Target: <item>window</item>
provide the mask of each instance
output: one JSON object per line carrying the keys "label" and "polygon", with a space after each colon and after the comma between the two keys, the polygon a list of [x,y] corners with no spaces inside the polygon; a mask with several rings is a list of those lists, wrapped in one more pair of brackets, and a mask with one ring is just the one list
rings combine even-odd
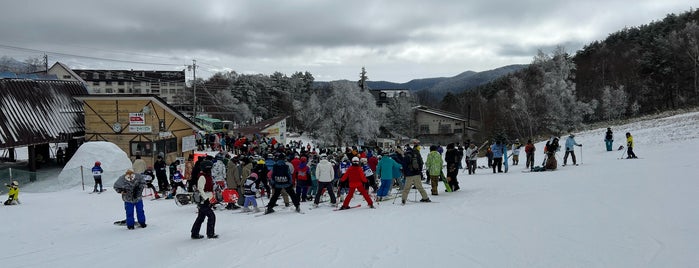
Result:
{"label": "window", "polygon": [[430,132],[429,125],[425,124],[424,125],[420,125],[419,133],[424,134],[429,134]]}
{"label": "window", "polygon": [[85,72],[81,72],[80,75],[80,77],[84,80],[88,79],[87,78],[87,74]]}
{"label": "window", "polygon": [[105,91],[105,93],[113,93],[113,89],[111,88],[106,88]]}
{"label": "window", "polygon": [[454,129],[454,133],[463,133],[463,129],[459,129],[461,128],[457,129]]}
{"label": "window", "polygon": [[117,75],[118,79],[124,79],[124,73],[123,72],[119,72]]}
{"label": "window", "polygon": [[94,85],[92,86],[99,86],[100,84],[100,82],[96,81],[95,80],[92,84]]}
{"label": "window", "polygon": [[123,88],[118,88],[117,91],[119,93],[125,93],[125,89]]}
{"label": "window", "polygon": [[442,134],[449,134],[453,133],[452,131],[451,124],[440,124],[439,127],[439,133]]}
{"label": "window", "polygon": [[73,77],[69,75],[68,75],[63,75],[64,80],[65,79],[69,79]]}
{"label": "window", "polygon": [[124,82],[122,81],[118,81],[117,84],[120,85],[124,85]]}
{"label": "window", "polygon": [[98,72],[94,72],[93,75],[93,79],[94,79],[98,80],[99,78],[99,73]]}
{"label": "window", "polygon": [[106,85],[112,85],[112,81],[108,81],[107,80]]}
{"label": "window", "polygon": [[161,152],[165,154],[172,153],[176,153],[177,151],[177,138],[173,138],[169,139],[161,140],[154,142],[154,150],[156,154],[160,154]]}
{"label": "window", "polygon": [[132,141],[130,144],[130,152],[131,156],[141,155],[142,156],[151,156],[153,153],[152,143],[148,141]]}
{"label": "window", "polygon": [[97,88],[92,91],[95,93],[101,93],[100,89],[98,88]]}
{"label": "window", "polygon": [[107,72],[105,75],[105,79],[109,80],[112,79],[112,74],[111,72]]}

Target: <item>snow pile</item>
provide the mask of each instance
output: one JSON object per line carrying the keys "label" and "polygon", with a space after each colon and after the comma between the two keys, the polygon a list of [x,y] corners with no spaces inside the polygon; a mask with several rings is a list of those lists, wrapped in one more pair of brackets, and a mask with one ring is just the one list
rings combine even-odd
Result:
{"label": "snow pile", "polygon": [[48,181],[57,187],[48,190],[55,190],[68,189],[80,185],[83,178],[87,186],[88,185],[92,186],[94,181],[92,177],[91,170],[96,161],[100,161],[104,172],[102,176],[103,185],[107,186],[111,186],[118,177],[123,174],[128,169],[133,166],[129,158],[123,150],[113,143],[101,141],[95,142],[87,142],[80,146],[75,154],[65,166],[58,176],[57,181]]}

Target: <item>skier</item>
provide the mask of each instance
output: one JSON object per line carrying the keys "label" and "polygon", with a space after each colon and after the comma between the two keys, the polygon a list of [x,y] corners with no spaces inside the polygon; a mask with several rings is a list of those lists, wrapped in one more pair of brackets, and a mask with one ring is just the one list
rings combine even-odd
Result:
{"label": "skier", "polygon": [[315,195],[314,202],[314,207],[317,207],[320,201],[320,197],[324,190],[328,193],[330,197],[330,201],[332,206],[336,206],[336,197],[333,189],[332,182],[335,178],[335,172],[332,163],[327,160],[327,154],[321,154],[320,157],[321,159],[317,165],[316,170],[316,175],[318,182],[318,189]]}
{"label": "skier", "polygon": [[125,174],[119,177],[114,184],[113,187],[116,193],[121,194],[122,200],[123,200],[126,214],[126,225],[128,229],[134,229],[135,220],[134,219],[134,209],[136,210],[137,218],[140,227],[144,228],[147,226],[145,213],[143,208],[142,193],[143,189],[145,186],[145,182],[141,174],[135,173],[133,169],[128,169]]}
{"label": "skier", "polygon": [[265,214],[274,213],[273,207],[276,206],[276,202],[283,189],[290,196],[295,207],[297,212],[300,212],[300,205],[298,195],[295,193],[292,182],[292,177],[289,166],[285,163],[285,155],[280,153],[277,157],[277,161],[273,167],[271,174],[271,179],[270,181],[274,189],[269,202],[266,209]]}
{"label": "skier", "polygon": [[316,174],[317,165],[319,161],[318,156],[314,153],[309,165],[309,171],[311,184],[308,192],[308,196],[307,198],[308,200],[312,200],[315,196],[318,191],[318,182]]}
{"label": "skier", "polygon": [[[239,162],[237,158],[233,158],[227,163],[226,168],[226,184],[228,189],[235,189],[240,194],[243,190],[245,180],[241,181],[241,174],[238,163]],[[241,203],[239,200],[238,205],[234,203],[229,203],[226,207],[226,209],[237,209]]]}
{"label": "skier", "polygon": [[628,132],[626,133],[627,143],[627,159],[637,158],[637,157],[633,151],[634,144],[632,135]]}
{"label": "skier", "polygon": [[341,181],[349,181],[349,192],[340,210],[350,209],[349,204],[357,189],[364,198],[368,204],[370,208],[374,208],[373,202],[362,185],[368,181],[361,166],[359,158],[355,156],[352,159],[352,163],[340,180]]}
{"label": "skier", "polygon": [[612,151],[613,147],[613,133],[611,129],[612,128],[607,128],[607,130],[605,136],[605,142],[607,151]]}
{"label": "skier", "polygon": [[[447,150],[445,154],[445,160],[447,167],[447,173],[446,175],[448,183],[453,191],[458,191],[460,187],[459,186],[457,177],[459,168],[458,167],[459,160],[458,156],[458,152],[453,142],[447,145]],[[422,165],[419,169],[422,170]]]}
{"label": "skier", "polygon": [[373,192],[375,193],[377,191],[378,187],[377,188],[374,172],[368,164],[368,159],[366,158],[360,158],[360,163],[364,172],[366,179],[367,177],[367,182],[364,187],[368,191],[371,186]]}
{"label": "skier", "polygon": [[[96,192],[101,193],[103,191],[102,178],[101,179],[103,171],[104,172],[101,166],[101,162],[97,160],[91,170],[93,175],[94,183],[95,181],[93,192]],[[98,191],[98,184],[99,186],[99,192]]]}
{"label": "skier", "polygon": [[[403,169],[405,176],[405,183],[402,190],[402,204],[405,204],[408,195],[413,186],[420,192],[422,198],[419,202],[431,202],[427,194],[422,185],[421,180],[423,165],[423,161],[419,153],[418,153],[409,147],[405,151],[403,165]],[[452,163],[452,168],[456,169],[456,163]],[[455,150],[452,143],[451,151],[455,151]],[[458,182],[455,186],[458,187]]]}
{"label": "skier", "polygon": [[475,174],[477,163],[477,157],[479,150],[473,142],[471,142],[468,148],[465,150],[466,164],[469,174]]}
{"label": "skier", "polygon": [[171,199],[176,195],[178,187],[180,187],[185,191],[187,190],[185,185],[184,184],[183,180],[183,176],[180,170],[176,169],[172,177],[173,178],[172,189],[170,193],[166,199]]}
{"label": "skier", "polygon": [[[244,189],[244,193],[245,199],[242,212],[261,212],[257,205],[256,199],[257,189],[255,186],[255,182],[257,179],[257,174],[251,172],[250,176],[246,180],[243,187]],[[252,210],[248,207],[252,205],[253,209]]]}
{"label": "skier", "polygon": [[387,155],[383,155],[379,160],[377,167],[376,173],[379,178],[381,182],[379,188],[377,192],[377,200],[381,201],[388,195],[393,183],[394,178],[401,175],[394,174],[394,168],[399,170],[401,166],[392,158]]}
{"label": "skier", "polygon": [[492,148],[490,147],[488,147],[485,156],[487,157],[488,161],[488,168],[491,168],[493,165],[493,155]]}
{"label": "skier", "polygon": [[[440,175],[442,171],[443,161],[442,157],[437,151],[437,146],[431,145],[429,149],[430,151],[428,154],[426,164],[427,171],[427,175],[430,181],[431,189],[431,195],[438,195],[438,183],[440,179]],[[466,151],[468,154],[468,149]]]}
{"label": "skier", "polygon": [[197,191],[201,198],[201,199],[198,205],[198,215],[191,229],[191,239],[201,239],[205,237],[199,233],[205,217],[207,220],[207,226],[206,230],[207,238],[214,239],[219,237],[215,232],[215,227],[216,217],[212,207],[217,201],[213,195],[214,187],[214,182],[210,172],[214,164],[206,162],[211,162],[209,158],[202,163],[202,169],[198,176]]}
{"label": "skier", "polygon": [[526,168],[533,168],[534,166],[534,154],[536,150],[536,149],[531,140],[530,138],[527,142],[526,146],[525,144],[526,162]]}
{"label": "skier", "polygon": [[310,172],[309,174],[310,169],[307,164],[307,157],[301,157],[298,166],[294,168],[293,175],[293,180],[296,185],[296,193],[300,196],[301,202],[306,202],[307,200],[308,189],[310,185]]}
{"label": "skier", "polygon": [[571,155],[573,163],[573,165],[577,165],[576,163],[576,159],[574,151],[574,146],[582,146],[582,144],[578,144],[574,139],[575,135],[574,134],[570,134],[566,140],[565,146],[565,150],[564,161],[563,166],[566,166],[568,156]]}
{"label": "skier", "polygon": [[491,146],[491,150],[493,155],[493,161],[492,165],[493,173],[496,173],[496,167],[497,169],[497,173],[502,173],[502,162],[503,158],[504,148],[505,145],[500,141],[496,141],[496,143]]}
{"label": "skier", "polygon": [[18,197],[19,193],[18,181],[12,181],[11,184],[5,184],[9,191],[8,194],[8,198],[4,203],[4,205],[16,205],[20,204]]}
{"label": "skier", "polygon": [[512,146],[511,145],[512,155],[513,165],[518,165],[519,159],[520,149],[522,145],[520,143],[519,139],[516,139]]}

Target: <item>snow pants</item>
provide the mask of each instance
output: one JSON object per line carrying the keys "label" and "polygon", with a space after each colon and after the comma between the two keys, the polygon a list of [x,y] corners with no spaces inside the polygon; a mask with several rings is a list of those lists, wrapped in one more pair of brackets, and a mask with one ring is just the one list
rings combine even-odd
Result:
{"label": "snow pants", "polygon": [[501,157],[497,158],[493,158],[492,169],[493,169],[493,173],[496,173],[496,169],[497,167],[497,172],[502,172],[502,164],[503,158]]}
{"label": "snow pants", "polygon": [[527,153],[526,156],[526,168],[533,168],[534,166],[534,153]]}
{"label": "snow pants", "polygon": [[336,204],[336,197],[334,191],[333,192],[332,182],[318,182],[319,186],[314,199],[314,204],[318,204],[320,201],[320,197],[323,191],[323,190],[327,191],[330,197],[330,201],[332,204]]}
{"label": "snow pants", "polygon": [[414,176],[407,176],[406,179],[405,185],[402,191],[402,196],[401,196],[403,201],[406,201],[409,193],[413,185],[419,191],[422,197],[422,199],[429,199],[429,198],[421,183],[421,177],[420,175],[416,175]]}
{"label": "snow pants", "polygon": [[[349,192],[343,203],[342,207],[348,207],[351,200],[354,195],[355,191],[359,191],[360,193],[364,198],[367,202],[370,207],[374,204],[364,187],[349,187]],[[418,176],[418,184],[421,184],[420,180]]]}
{"label": "snow pants", "polygon": [[383,180],[382,178],[380,185],[380,186],[377,192],[377,196],[380,197],[384,197],[388,195],[393,184],[393,179],[389,179]]}
{"label": "snow pants", "polygon": [[215,234],[215,229],[216,217],[208,200],[205,200],[204,203],[198,205],[198,214],[196,219],[192,227],[191,232],[192,236],[198,235],[205,217],[207,219],[207,226],[206,233],[209,238]]}
{"label": "snow pants", "polygon": [[257,204],[255,195],[245,195],[245,200],[243,206],[244,207],[246,208],[251,205],[255,208],[257,208]]}
{"label": "snow pants", "polygon": [[607,151],[612,151],[613,149],[613,140],[605,140],[606,148]]}
{"label": "snow pants", "polygon": [[93,192],[98,192],[98,184],[99,186],[99,192],[102,192],[103,190],[103,188],[101,176],[94,176],[94,182],[95,180],[94,188]]}
{"label": "snow pants", "polygon": [[566,165],[567,163],[567,159],[569,155],[571,155],[573,164],[575,165],[576,163],[576,159],[574,151],[566,151],[564,157],[564,161],[563,165]]}
{"label": "snow pants", "polygon": [[135,209],[137,217],[138,223],[142,225],[146,224],[146,219],[143,207],[143,201],[141,198],[140,200],[134,203],[130,202],[124,202],[124,205],[126,213],[126,225],[129,227],[133,227],[135,223],[134,216],[134,209]]}
{"label": "snow pants", "polygon": [[279,197],[282,193],[282,191],[286,191],[286,193],[290,196],[295,207],[299,207],[300,205],[299,196],[295,193],[294,188],[293,186],[289,186],[285,188],[274,188],[274,189],[269,202],[267,206],[268,210],[270,210],[275,206],[277,201]]}

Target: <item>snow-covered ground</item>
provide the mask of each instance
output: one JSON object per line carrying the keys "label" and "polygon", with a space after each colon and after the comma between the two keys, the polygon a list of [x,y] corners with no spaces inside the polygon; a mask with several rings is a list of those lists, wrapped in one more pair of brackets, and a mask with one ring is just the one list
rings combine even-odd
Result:
{"label": "snow-covered ground", "polygon": [[[172,200],[145,201],[148,228],[132,230],[111,223],[124,218],[123,204],[118,194],[111,191],[100,194],[89,194],[79,188],[47,193],[20,193],[21,206],[0,206],[1,229],[0,257],[3,267],[385,267],[699,267],[699,209],[696,153],[699,149],[699,112],[611,127],[615,132],[615,147],[626,144],[623,135],[628,130],[634,135],[637,155],[642,159],[620,160],[621,151],[606,152],[603,141],[605,128],[577,134],[576,140],[585,145],[576,151],[580,165],[562,167],[553,172],[524,173],[523,159],[506,174],[496,174],[481,168],[476,175],[459,174],[462,191],[445,194],[441,184],[439,196],[430,196],[434,203],[427,204],[410,202],[405,206],[388,202],[379,204],[377,209],[362,208],[335,212],[329,206],[308,211],[309,203],[302,203],[305,215],[282,210],[270,215],[255,217],[233,211],[217,211],[216,240],[191,240],[189,231],[196,215],[194,206],[177,207]],[[543,146],[537,145],[537,164],[541,163]],[[365,203],[358,195],[351,203]],[[113,180],[105,183],[110,189]]]}

